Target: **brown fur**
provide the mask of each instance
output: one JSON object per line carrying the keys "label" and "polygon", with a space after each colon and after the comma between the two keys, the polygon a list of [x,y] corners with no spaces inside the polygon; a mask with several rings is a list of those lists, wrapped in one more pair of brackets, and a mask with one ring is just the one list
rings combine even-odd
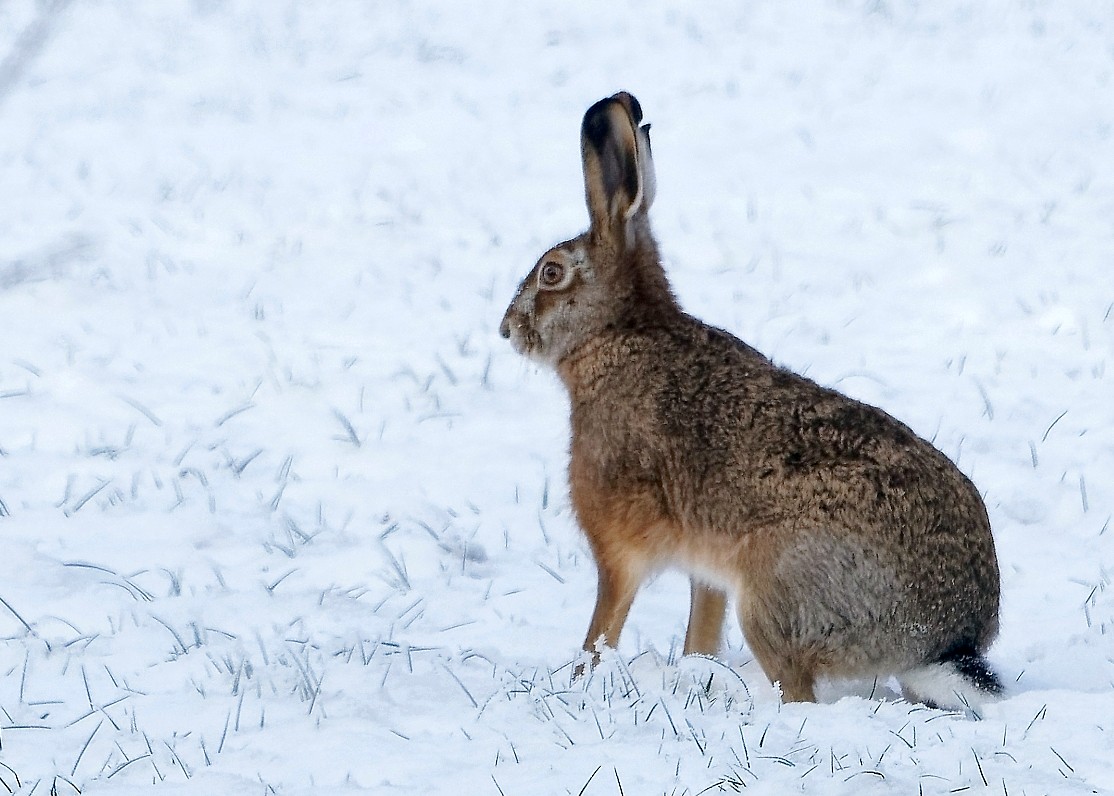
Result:
{"label": "brown fur", "polygon": [[[631,95],[621,94],[595,104],[585,116],[582,139],[587,200],[592,224],[588,232],[547,252],[524,280],[500,327],[517,349],[555,367],[570,395],[572,439],[569,475],[573,505],[598,565],[600,590],[584,647],[615,646],[638,587],[650,573],[672,565],[692,574],[692,608],[684,652],[714,653],[719,646],[727,595],[733,596],[748,645],[769,677],[781,683],[786,700],[812,700],[817,676],[899,674],[966,654],[979,664],[998,627],[999,575],[987,514],[976,488],[946,457],[891,416],[785,370],[723,330],[708,326],[680,310],[666,278],[646,214],[654,192],[647,128],[639,128],[641,109]],[[562,282],[544,285],[542,267],[546,279],[560,272]]]}

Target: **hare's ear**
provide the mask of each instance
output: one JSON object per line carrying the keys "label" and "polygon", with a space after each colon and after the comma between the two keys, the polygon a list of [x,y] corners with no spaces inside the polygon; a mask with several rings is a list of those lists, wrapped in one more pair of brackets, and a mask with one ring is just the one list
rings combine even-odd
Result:
{"label": "hare's ear", "polygon": [[649,208],[654,192],[654,175],[649,146],[648,125],[638,127],[642,117],[641,107],[632,95],[622,92],[596,103],[586,112],[582,126],[582,153],[587,201],[593,234],[622,231],[634,215]]}

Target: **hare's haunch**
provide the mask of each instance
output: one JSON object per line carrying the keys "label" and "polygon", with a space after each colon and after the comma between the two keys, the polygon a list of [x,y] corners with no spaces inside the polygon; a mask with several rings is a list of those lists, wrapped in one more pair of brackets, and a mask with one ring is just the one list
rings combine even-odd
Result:
{"label": "hare's haunch", "polygon": [[733,599],[748,645],[770,679],[779,682],[786,700],[812,700],[818,676],[896,676],[909,698],[955,708],[1000,693],[1000,682],[983,657],[998,630],[999,572],[987,513],[977,490],[949,459],[886,412],[842,395],[779,367],[736,337],[685,314],[671,291],[648,219],[656,189],[648,133],[636,98],[623,92],[592,105],[583,119],[581,142],[590,230],[547,251],[522,282],[499,328],[518,352],[556,368],[571,399],[570,483],[573,506],[594,554],[599,576],[597,600],[584,647],[595,654],[599,642],[615,647],[638,586],[654,571],[672,565],[692,577],[692,605],[684,652],[717,653],[728,596]]}

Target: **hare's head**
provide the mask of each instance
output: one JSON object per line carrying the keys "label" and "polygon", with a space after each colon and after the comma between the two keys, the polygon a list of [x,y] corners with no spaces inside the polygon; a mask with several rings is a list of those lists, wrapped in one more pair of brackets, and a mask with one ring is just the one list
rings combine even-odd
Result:
{"label": "hare's head", "polygon": [[609,327],[618,327],[675,304],[658,257],[647,214],[655,194],[655,181],[649,141],[649,125],[639,126],[643,116],[638,102],[630,93],[622,92],[593,104],[584,116],[581,132],[582,157],[590,225],[588,231],[547,251],[523,280],[502,321],[499,332],[521,353],[553,366]]}

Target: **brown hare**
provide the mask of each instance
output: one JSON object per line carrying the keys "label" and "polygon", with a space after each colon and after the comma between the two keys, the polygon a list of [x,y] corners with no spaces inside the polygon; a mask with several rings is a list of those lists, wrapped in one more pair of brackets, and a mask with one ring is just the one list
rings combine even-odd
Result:
{"label": "brown hare", "polygon": [[598,566],[598,594],[584,646],[598,660],[597,643],[615,647],[637,590],[646,577],[663,567],[677,567],[691,575],[691,607],[684,652],[714,654],[719,648],[727,598],[733,598],[747,643],[770,680],[780,682],[785,701],[813,701],[818,677],[896,677],[907,698],[956,709],[999,694],[1003,687],[983,656],[998,631],[999,573],[988,516],[978,491],[947,457],[891,416],[786,370],[732,335],[689,316],[678,305],[663,269],[648,215],[656,189],[648,133],[638,101],[625,91],[593,104],[582,119],[581,147],[590,225],[588,231],[547,251],[521,283],[499,330],[521,354],[554,367],[570,394],[572,438],[569,471],[571,500]]}

